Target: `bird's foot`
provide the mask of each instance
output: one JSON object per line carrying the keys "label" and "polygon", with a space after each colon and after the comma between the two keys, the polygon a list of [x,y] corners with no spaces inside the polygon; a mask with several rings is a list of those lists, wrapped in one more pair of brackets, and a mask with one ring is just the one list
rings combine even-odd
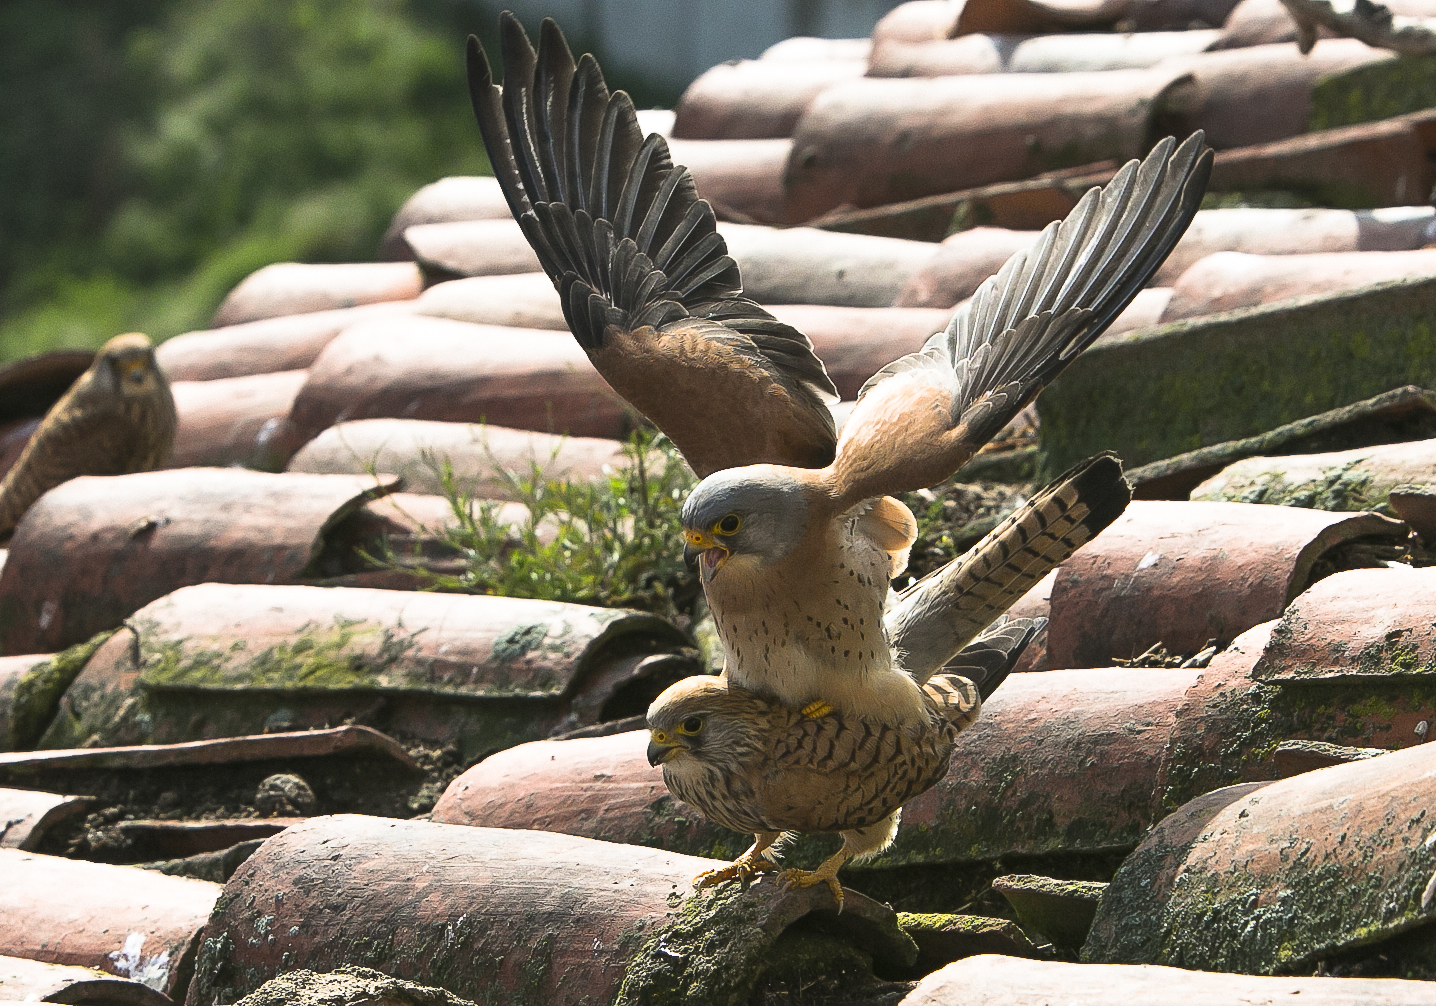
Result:
{"label": "bird's foot", "polygon": [[829,715],[834,711],[833,707],[824,700],[816,700],[799,710],[803,716],[810,719],[819,719]]}
{"label": "bird's foot", "polygon": [[756,874],[778,870],[777,864],[761,855],[750,850],[737,858],[734,862],[727,866],[716,870],[705,871],[694,878],[693,883],[694,889],[699,891],[738,879],[745,887]]}
{"label": "bird's foot", "polygon": [[783,871],[777,882],[782,889],[808,887],[821,882],[827,884],[835,900],[838,912],[841,913],[844,903],[842,888],[836,877],[838,869],[843,861],[837,857],[833,857],[838,861],[830,860],[816,870],[810,871],[793,868]]}

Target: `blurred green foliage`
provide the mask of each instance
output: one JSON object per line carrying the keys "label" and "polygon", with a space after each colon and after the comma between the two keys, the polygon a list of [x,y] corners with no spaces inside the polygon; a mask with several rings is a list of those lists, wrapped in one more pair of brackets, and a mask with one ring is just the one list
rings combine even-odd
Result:
{"label": "blurred green foliage", "polygon": [[0,361],[59,346],[93,346],[117,332],[136,328],[160,339],[204,324],[225,293],[249,272],[272,261],[369,261],[394,210],[418,187],[445,175],[488,172],[463,78],[463,39],[471,30],[492,39],[495,12],[483,3],[464,0],[12,0],[0,6],[0,36],[7,40],[0,66],[0,308]]}

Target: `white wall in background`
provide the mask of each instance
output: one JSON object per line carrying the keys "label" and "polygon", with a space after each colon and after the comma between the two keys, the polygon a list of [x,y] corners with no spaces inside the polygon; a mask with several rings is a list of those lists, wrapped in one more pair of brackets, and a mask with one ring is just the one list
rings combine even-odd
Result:
{"label": "white wall in background", "polygon": [[711,66],[730,59],[755,58],[774,43],[798,34],[832,38],[868,37],[877,21],[902,0],[506,0],[506,4],[529,25],[546,16],[554,17],[572,39],[593,38],[603,49],[610,72],[640,71],[653,80],[682,87]]}

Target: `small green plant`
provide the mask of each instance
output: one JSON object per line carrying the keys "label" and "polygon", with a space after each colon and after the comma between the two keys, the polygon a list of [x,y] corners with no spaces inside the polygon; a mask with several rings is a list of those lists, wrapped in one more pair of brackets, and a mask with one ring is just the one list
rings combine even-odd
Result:
{"label": "small green plant", "polygon": [[445,548],[462,558],[462,573],[437,571],[418,556],[399,556],[386,544],[380,557],[366,557],[382,568],[407,570],[434,590],[544,599],[611,607],[637,608],[666,616],[690,615],[701,588],[682,558],[681,506],[696,480],[668,439],[642,429],[631,436],[624,449],[625,465],[597,481],[571,481],[545,477],[542,464],[534,463],[526,475],[502,470],[512,498],[527,507],[528,517],[518,526],[501,518],[502,502],[475,499],[457,482],[448,459],[425,458],[439,476],[454,522],[443,529],[429,529]]}
{"label": "small green plant", "polygon": [[[376,568],[404,572],[417,578],[424,589],[564,601],[606,607],[637,608],[667,617],[693,617],[702,586],[682,558],[681,508],[697,480],[672,443],[660,434],[640,429],[624,444],[624,465],[595,482],[547,477],[542,463],[534,462],[526,474],[505,470],[496,460],[493,469],[508,486],[507,498],[525,506],[528,515],[516,524],[503,501],[475,498],[455,475],[449,460],[429,453],[422,458],[437,477],[452,514],[445,527],[423,527],[410,549],[397,549],[386,538],[375,556],[360,548],[359,554]],[[1033,492],[1032,485],[950,483],[936,489],[901,496],[919,520],[908,572],[894,582],[899,589],[963,553]]]}

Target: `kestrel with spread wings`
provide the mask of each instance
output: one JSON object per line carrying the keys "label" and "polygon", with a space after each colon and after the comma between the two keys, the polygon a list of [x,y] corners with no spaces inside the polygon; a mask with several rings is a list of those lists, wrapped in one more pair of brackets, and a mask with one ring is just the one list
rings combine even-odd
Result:
{"label": "kestrel with spread wings", "polygon": [[647,711],[649,764],[661,765],[669,792],[719,824],[755,835],[753,844],[729,866],[695,877],[698,889],[777,868],[772,860],[784,834],[795,832],[838,832],[843,846],[815,870],[788,869],[778,882],[799,887],[826,882],[840,908],[844,899],[836,873],[850,859],[862,860],[883,852],[896,837],[903,804],[937,783],[946,774],[958,733],[977,719],[982,704],[1004,680],[1044,620],[1006,619],[984,630],[1027,587],[1113,521],[1131,498],[1117,458],[1104,454],[1077,465],[1039,493],[965,554],[906,590],[887,614],[886,627],[904,670],[921,689],[925,718],[896,724],[830,709],[813,716],[732,684],[730,677],[684,679],[658,696]]}
{"label": "kestrel with spread wings", "polygon": [[[1014,255],[920,351],[893,362],[868,381],[839,439],[827,406],[835,390],[807,338],[743,296],[739,270],[687,170],[673,164],[663,137],[643,136],[627,94],[609,91],[591,55],[575,62],[556,24],[545,20],[536,52],[515,17],[500,18],[504,87],[497,86],[481,45],[469,38],[470,93],[491,164],[509,205],[559,292],[568,325],[604,379],[670,438],[701,479],[681,511],[688,550],[695,558],[726,657],[727,680],[815,717],[831,711],[894,725],[925,723],[928,709],[917,682],[896,663],[882,624],[890,579],[903,569],[917,522],[893,493],[935,485],[951,476],[1112,322],[1150,278],[1187,227],[1202,196],[1212,160],[1199,132],[1180,145],[1168,139],[1084,196],[1065,220],[1049,225],[1032,248]],[[983,601],[995,616],[1021,592],[988,592]]]}

